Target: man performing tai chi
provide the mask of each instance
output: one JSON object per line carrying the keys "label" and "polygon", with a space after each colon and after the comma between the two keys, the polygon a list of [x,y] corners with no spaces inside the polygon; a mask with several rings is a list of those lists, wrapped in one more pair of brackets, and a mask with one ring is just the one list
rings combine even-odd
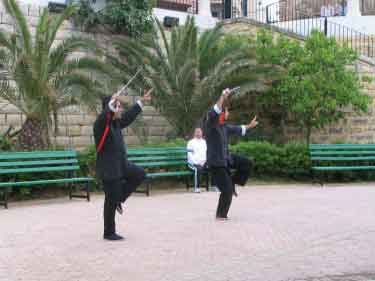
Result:
{"label": "man performing tai chi", "polygon": [[125,112],[123,110],[121,97],[118,92],[114,95],[105,97],[102,102],[102,111],[94,123],[94,135],[97,151],[96,170],[97,176],[102,182],[105,195],[104,206],[104,234],[103,238],[109,240],[121,240],[124,238],[116,233],[115,224],[115,215],[116,209],[122,215],[122,208],[121,203],[124,203],[128,198],[145,179],[145,173],[143,169],[135,165],[127,160],[125,145],[123,137],[122,130],[131,124],[142,110],[143,103],[151,100],[151,89],[134,105],[130,109]]}
{"label": "man performing tai chi", "polygon": [[[249,176],[252,163],[249,159],[235,154],[230,154],[228,145],[229,135],[245,136],[248,130],[256,127],[258,123],[255,116],[248,125],[236,126],[225,124],[225,120],[229,118],[229,110],[224,108],[224,103],[230,95],[232,93],[230,89],[225,89],[217,102],[214,106],[208,113],[205,122],[205,133],[207,145],[207,163],[212,175],[215,184],[221,192],[215,217],[219,220],[224,220],[228,219],[227,215],[232,201],[232,197],[235,192],[235,184],[245,185]],[[232,177],[229,169],[235,169],[235,173]]]}

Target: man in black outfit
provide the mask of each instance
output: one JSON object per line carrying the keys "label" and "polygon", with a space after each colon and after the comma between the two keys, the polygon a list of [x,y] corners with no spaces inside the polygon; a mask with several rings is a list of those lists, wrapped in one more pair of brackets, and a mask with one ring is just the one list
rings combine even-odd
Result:
{"label": "man in black outfit", "polygon": [[151,89],[134,105],[124,113],[119,95],[109,96],[105,97],[102,102],[102,111],[94,123],[94,136],[97,149],[96,172],[98,178],[102,181],[105,194],[104,209],[104,239],[111,240],[121,240],[124,238],[117,234],[115,228],[115,215],[116,209],[122,214],[122,208],[121,203],[124,203],[142,182],[145,178],[145,173],[143,169],[135,165],[127,160],[126,151],[122,130],[131,124],[142,110],[143,102],[151,101]]}
{"label": "man in black outfit", "polygon": [[[229,111],[223,108],[224,103],[231,93],[229,89],[225,89],[214,107],[208,112],[205,124],[205,130],[207,146],[207,163],[211,171],[214,183],[221,192],[216,213],[216,218],[219,220],[224,220],[228,219],[227,215],[232,201],[232,197],[235,192],[235,184],[245,185],[249,176],[252,164],[250,160],[242,156],[234,154],[230,154],[228,144],[230,134],[231,135],[244,136],[248,130],[256,127],[258,123],[255,117],[248,125],[236,126],[224,124],[229,115]],[[235,173],[232,177],[231,175],[230,169],[235,169]]]}

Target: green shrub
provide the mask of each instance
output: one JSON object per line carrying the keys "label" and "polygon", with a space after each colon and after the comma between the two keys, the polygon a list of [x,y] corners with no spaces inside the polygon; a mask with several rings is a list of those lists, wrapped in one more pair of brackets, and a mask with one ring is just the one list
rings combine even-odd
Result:
{"label": "green shrub", "polygon": [[144,0],[126,0],[128,1],[120,0],[111,0],[107,5],[104,11],[104,19],[105,23],[109,25],[115,32],[119,33],[126,34],[133,37],[139,37],[146,33],[151,31],[152,27],[152,1]]}
{"label": "green shrub", "polygon": [[268,142],[242,142],[231,146],[231,151],[238,153],[253,159],[255,163],[254,172],[255,177],[258,176],[272,176],[294,178],[304,178],[309,175],[310,165],[307,146],[303,144],[293,143],[281,146],[272,144]]}

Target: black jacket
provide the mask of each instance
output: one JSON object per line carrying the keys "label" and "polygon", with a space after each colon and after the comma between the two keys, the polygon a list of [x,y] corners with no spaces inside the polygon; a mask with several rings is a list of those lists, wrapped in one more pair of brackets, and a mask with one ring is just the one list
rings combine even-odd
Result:
{"label": "black jacket", "polygon": [[[137,116],[142,110],[138,104],[135,104],[127,111],[123,113],[120,119],[110,121],[110,129],[101,151],[97,153],[96,170],[97,177],[102,180],[111,180],[123,178],[127,160],[126,151],[122,130],[130,125],[135,120]],[[106,125],[107,113],[111,112],[107,105],[97,118],[94,124],[94,135],[96,147],[97,147],[104,132]]]}
{"label": "black jacket", "polygon": [[231,156],[229,152],[229,137],[232,135],[242,136],[242,127],[240,126],[229,125],[225,124],[221,125],[219,123],[219,116],[213,108],[208,112],[205,124],[205,135],[207,146],[207,163],[209,167],[226,167],[230,166],[232,161]]}

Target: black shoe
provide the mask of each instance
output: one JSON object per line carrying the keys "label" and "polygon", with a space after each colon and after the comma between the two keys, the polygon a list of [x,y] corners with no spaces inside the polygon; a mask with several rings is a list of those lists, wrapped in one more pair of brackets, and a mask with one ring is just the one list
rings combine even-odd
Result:
{"label": "black shoe", "polygon": [[224,217],[216,216],[216,220],[219,221],[226,221],[230,219],[228,217]]}
{"label": "black shoe", "polygon": [[116,207],[116,211],[121,215],[123,214],[123,209],[121,203],[118,203]]}
{"label": "black shoe", "polygon": [[122,240],[125,238],[115,233],[114,234],[108,235],[104,235],[103,237],[104,239],[114,241],[118,240]]}

